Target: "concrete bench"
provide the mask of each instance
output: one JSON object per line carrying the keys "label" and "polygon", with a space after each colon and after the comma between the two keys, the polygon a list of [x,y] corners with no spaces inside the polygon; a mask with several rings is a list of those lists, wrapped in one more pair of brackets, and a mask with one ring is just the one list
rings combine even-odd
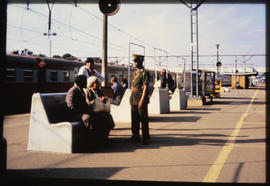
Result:
{"label": "concrete bench", "polygon": [[170,112],[170,108],[169,95],[168,88],[155,88],[151,96],[149,105],[148,106],[148,113],[151,114],[157,114],[168,113]]}
{"label": "concrete bench", "polygon": [[181,90],[177,88],[174,92],[172,98],[170,100],[170,110],[182,110],[186,109],[187,105],[187,98],[185,90]]}
{"label": "concrete bench", "polygon": [[65,101],[66,93],[48,93],[44,94],[36,93],[32,97],[32,101],[31,110],[29,130],[28,143],[27,150],[41,151],[60,152],[67,153],[82,152],[86,150],[89,146],[90,141],[90,134],[83,126],[80,121],[76,121],[72,115],[68,111]]}
{"label": "concrete bench", "polygon": [[[169,95],[168,90],[167,88],[163,89],[159,88],[155,88],[150,98],[150,102],[148,106],[148,110],[149,114],[157,114],[166,113],[170,112],[169,103]],[[115,105],[111,104],[111,115],[112,115],[115,122],[131,122],[131,110],[130,101],[129,103],[131,93],[131,89],[127,89],[124,94],[121,101],[120,105]]]}
{"label": "concrete bench", "polygon": [[130,89],[126,89],[126,90],[121,100],[120,105],[115,105],[111,104],[111,114],[115,122],[131,122],[131,108],[129,100],[130,99],[131,91]]}

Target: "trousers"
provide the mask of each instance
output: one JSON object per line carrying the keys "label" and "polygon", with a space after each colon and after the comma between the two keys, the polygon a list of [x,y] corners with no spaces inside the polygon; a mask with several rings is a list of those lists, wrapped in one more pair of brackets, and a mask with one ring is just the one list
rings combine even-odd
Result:
{"label": "trousers", "polygon": [[143,105],[142,108],[138,108],[138,105],[131,105],[131,112],[132,120],[131,127],[132,133],[134,137],[139,137],[140,123],[142,124],[142,132],[143,140],[149,140],[149,126],[148,111],[147,104],[145,105]]}

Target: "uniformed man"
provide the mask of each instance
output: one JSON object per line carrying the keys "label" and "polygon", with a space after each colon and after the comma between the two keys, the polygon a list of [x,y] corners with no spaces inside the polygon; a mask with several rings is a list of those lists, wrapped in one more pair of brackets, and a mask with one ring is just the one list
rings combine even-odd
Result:
{"label": "uniformed man", "polygon": [[131,83],[131,90],[132,92],[130,97],[131,111],[132,122],[131,126],[132,136],[130,140],[131,141],[135,142],[139,142],[140,140],[140,136],[139,132],[140,128],[140,123],[142,123],[142,135],[143,139],[142,143],[146,145],[147,144],[149,144],[150,137],[149,134],[148,113],[148,106],[149,100],[147,88],[149,83],[150,77],[150,76],[149,72],[145,70],[143,66],[144,56],[135,54],[133,54],[134,67],[136,68]]}

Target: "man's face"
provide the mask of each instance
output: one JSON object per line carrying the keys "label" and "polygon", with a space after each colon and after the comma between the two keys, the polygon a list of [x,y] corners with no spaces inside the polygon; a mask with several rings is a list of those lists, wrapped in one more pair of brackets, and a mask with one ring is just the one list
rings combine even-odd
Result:
{"label": "man's face", "polygon": [[94,62],[90,62],[92,63],[89,63],[89,69],[94,70]]}
{"label": "man's face", "polygon": [[96,80],[95,83],[94,83],[92,88],[95,90],[99,89],[100,88],[100,84],[98,80]]}
{"label": "man's face", "polygon": [[110,81],[111,84],[114,84],[113,78],[111,78]]}
{"label": "man's face", "polygon": [[87,68],[90,69],[91,65],[91,63],[86,63]]}
{"label": "man's face", "polygon": [[134,61],[133,67],[137,68],[138,66],[138,62],[136,62]]}
{"label": "man's face", "polygon": [[86,63],[86,65],[88,69],[93,70],[94,68],[94,63],[92,62],[88,63]]}

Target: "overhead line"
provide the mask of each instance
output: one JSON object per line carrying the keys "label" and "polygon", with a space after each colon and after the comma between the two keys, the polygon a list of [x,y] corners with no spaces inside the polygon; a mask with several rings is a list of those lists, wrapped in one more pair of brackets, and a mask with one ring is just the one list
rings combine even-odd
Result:
{"label": "overhead line", "polygon": [[[100,38],[94,35],[88,33],[79,29],[73,27],[54,18],[51,19],[53,20],[70,28],[72,28],[72,29],[82,33],[88,36],[96,39],[101,41],[103,39],[101,38]],[[35,13],[44,17],[48,17],[47,16],[31,8],[28,9]],[[127,48],[125,48],[116,44],[109,42],[110,45],[113,45],[120,48],[127,50]],[[13,6],[21,8],[25,9],[24,8],[19,6],[13,5]]]}
{"label": "overhead line", "polygon": [[[122,30],[116,26],[110,23],[107,23],[118,31],[123,33],[136,40],[149,46],[153,48],[155,48],[155,47],[148,43],[143,41],[128,33]],[[79,8],[90,15],[94,17],[100,21],[102,21],[104,20],[99,17],[95,15],[87,10],[86,10],[83,8],[79,6],[77,7]]]}

